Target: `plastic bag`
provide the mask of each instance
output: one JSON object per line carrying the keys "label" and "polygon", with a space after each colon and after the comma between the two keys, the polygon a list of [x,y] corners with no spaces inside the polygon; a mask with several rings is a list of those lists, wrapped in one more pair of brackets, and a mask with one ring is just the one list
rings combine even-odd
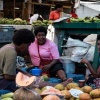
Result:
{"label": "plastic bag", "polygon": [[80,55],[78,56],[83,55],[84,55],[88,52],[88,48],[80,47],[76,47],[72,52],[72,54],[76,55]]}
{"label": "plastic bag", "polygon": [[82,58],[85,58],[90,61],[93,61],[94,54],[95,48],[96,47],[92,46],[88,49],[89,48],[80,47],[76,47],[76,49],[72,51],[73,53],[71,57],[71,60],[76,62],[80,62]]}
{"label": "plastic bag", "polygon": [[55,33],[55,29],[53,25],[52,24],[48,26],[48,28],[46,38],[47,38],[53,42],[57,44],[58,44],[58,39]]}
{"label": "plastic bag", "polygon": [[66,44],[66,47],[84,47],[88,48],[92,45],[87,43],[86,43],[77,39],[68,38],[68,40]]}
{"label": "plastic bag", "polygon": [[[68,47],[70,49],[71,47],[72,51],[70,52],[73,52],[69,54],[71,54],[70,57],[71,55],[71,60],[75,62],[80,62],[82,58],[85,58],[89,60],[89,61],[93,61],[95,47],[90,44],[89,44],[77,39],[68,38],[66,45],[62,46],[64,47]],[[67,53],[66,56],[68,56]]]}
{"label": "plastic bag", "polygon": [[90,49],[89,49],[87,54],[86,57],[89,61],[93,61],[94,54],[95,48],[94,46],[91,46]]}

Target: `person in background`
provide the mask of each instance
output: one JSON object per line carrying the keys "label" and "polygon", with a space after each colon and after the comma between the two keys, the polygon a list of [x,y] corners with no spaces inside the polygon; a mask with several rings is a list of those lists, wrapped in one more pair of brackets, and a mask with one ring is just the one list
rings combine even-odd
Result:
{"label": "person in background", "polygon": [[14,18],[12,12],[10,10],[7,18],[9,19],[13,19]]}
{"label": "person in background", "polygon": [[14,33],[14,35],[12,41],[12,43],[8,44],[7,44],[1,48],[0,49],[0,89],[8,90],[12,92],[13,92],[17,89],[15,81],[16,73],[16,60],[17,56],[20,52],[24,52],[27,48],[28,49],[29,44],[33,42],[34,42],[35,36],[34,38],[34,34],[29,30],[25,29],[21,29],[17,31]]}
{"label": "person in background", "polygon": [[94,16],[100,19],[100,14],[96,15],[98,16]]}
{"label": "person in background", "polygon": [[[78,18],[78,16],[75,12],[75,8],[73,7],[72,6],[71,11],[69,14],[71,14],[71,17],[74,18]],[[67,22],[70,22],[70,19],[68,19]]]}
{"label": "person in background", "polygon": [[75,12],[75,8],[73,7],[72,7],[71,11],[70,15],[71,14],[73,18],[78,18],[78,16]]}
{"label": "person in background", "polygon": [[[50,77],[57,77],[61,79],[63,81],[70,82],[73,80],[71,79],[67,79],[66,76],[65,72],[63,68],[63,66],[59,59],[59,54],[58,49],[55,43],[50,41],[50,40],[46,38],[47,33],[47,29],[45,27],[39,26],[41,27],[37,27],[34,32],[36,38],[34,42],[30,44],[32,45],[29,46],[29,52],[31,59],[33,65],[35,66],[39,66],[40,69],[42,69],[42,75],[45,74],[46,74]],[[36,50],[33,50],[34,49]]]}
{"label": "person in background", "polygon": [[4,13],[2,12],[0,12],[0,18],[1,20],[4,16]]}
{"label": "person in background", "polygon": [[[81,63],[86,64],[91,74],[88,76],[86,76],[86,84],[92,86],[94,88],[100,88],[100,83],[99,85],[100,81],[100,65],[98,68],[97,72],[93,69],[90,63],[87,59],[83,59],[82,58]],[[100,54],[100,33],[98,36],[97,34],[98,47],[98,51]],[[97,80],[98,82],[96,85]]]}
{"label": "person in background", "polygon": [[43,21],[43,17],[40,15],[39,14],[36,10],[33,15],[32,17],[31,15],[30,22],[31,25],[33,21],[34,22],[38,20],[39,20]]}
{"label": "person in background", "polygon": [[61,14],[63,11],[63,5],[58,3],[58,4],[55,5],[55,10],[50,12],[49,19],[50,20],[56,20],[60,18]]}

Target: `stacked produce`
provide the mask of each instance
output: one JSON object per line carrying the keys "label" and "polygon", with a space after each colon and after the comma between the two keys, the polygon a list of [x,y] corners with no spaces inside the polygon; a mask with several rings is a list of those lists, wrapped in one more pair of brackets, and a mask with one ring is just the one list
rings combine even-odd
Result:
{"label": "stacked produce", "polygon": [[[40,89],[41,88],[37,87],[39,81],[41,81],[41,77],[29,76],[27,76],[19,72],[17,75],[16,79],[19,79],[17,80],[16,81],[17,85],[21,87],[18,89],[13,93],[12,92],[10,93],[5,94],[1,96],[1,100],[100,100],[100,89],[92,89],[92,87],[88,86],[83,86],[81,89],[78,84],[74,82],[67,84],[69,85],[63,86],[63,85],[59,83],[53,87],[49,86],[46,86]],[[42,77],[44,81],[48,81],[50,79],[45,75],[42,76]],[[74,88],[76,96],[75,94],[74,96],[72,92],[71,92]],[[78,93],[75,91],[81,91],[81,93],[76,94]]]}
{"label": "stacked produce", "polygon": [[89,23],[93,22],[98,23],[100,22],[100,19],[97,17],[87,17],[83,18],[70,18],[70,22],[80,22]]}
{"label": "stacked produce", "polygon": [[32,26],[47,26],[51,24],[52,24],[53,21],[51,20],[44,20],[42,21],[38,20],[34,22],[32,22]]}
{"label": "stacked produce", "polygon": [[3,18],[1,19],[0,20],[0,24],[6,24],[13,25],[11,24],[20,25],[27,25],[27,21],[25,20],[23,20],[19,18],[13,19]]}
{"label": "stacked produce", "polygon": [[[100,100],[100,89],[91,89],[93,88],[89,86],[85,86],[81,88],[80,88],[78,84],[73,82],[74,83],[69,83],[65,88],[63,85],[59,83],[54,87],[48,88],[48,86],[43,87],[42,89],[36,88],[35,89],[39,94],[40,92],[40,94],[43,98],[43,100],[53,100],[53,98],[56,98],[54,100]],[[78,96],[78,98],[77,98],[72,95],[70,91],[72,89],[80,90],[84,93],[80,93]],[[61,99],[61,97],[62,96],[65,98]],[[54,96],[59,96],[57,97]]]}

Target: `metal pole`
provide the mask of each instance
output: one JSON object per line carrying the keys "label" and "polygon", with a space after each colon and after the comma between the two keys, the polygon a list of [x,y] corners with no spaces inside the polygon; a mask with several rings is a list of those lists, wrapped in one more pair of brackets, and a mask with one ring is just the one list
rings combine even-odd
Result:
{"label": "metal pole", "polygon": [[14,1],[14,20],[15,18],[15,0]]}

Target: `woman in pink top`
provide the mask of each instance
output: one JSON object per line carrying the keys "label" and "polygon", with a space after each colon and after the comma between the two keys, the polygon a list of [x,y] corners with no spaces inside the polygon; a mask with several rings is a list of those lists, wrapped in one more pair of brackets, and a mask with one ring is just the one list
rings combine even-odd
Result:
{"label": "woman in pink top", "polygon": [[[31,59],[32,62],[34,66],[39,66],[42,70],[43,73],[48,73],[50,77],[56,77],[56,76],[58,77],[63,81],[67,80],[63,67],[62,63],[59,61],[59,54],[58,49],[55,43],[52,42],[46,38],[47,30],[45,27],[39,26],[41,27],[36,28],[36,31],[35,29],[34,33],[36,37],[35,41],[32,43],[31,44],[29,47],[29,52]],[[71,80],[72,82],[72,79]]]}

